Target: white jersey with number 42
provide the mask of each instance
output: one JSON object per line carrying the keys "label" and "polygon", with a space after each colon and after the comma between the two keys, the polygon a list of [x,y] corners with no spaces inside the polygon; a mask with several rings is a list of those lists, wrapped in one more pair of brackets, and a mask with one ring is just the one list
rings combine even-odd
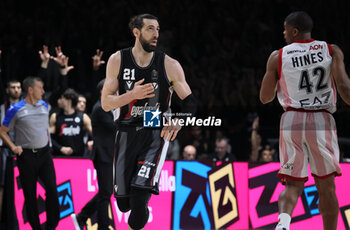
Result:
{"label": "white jersey with number 42", "polygon": [[277,94],[279,102],[285,110],[289,108],[309,110],[326,110],[332,113],[336,111],[336,92],[334,83],[331,76],[332,50],[330,45],[323,41],[318,41],[310,38],[309,40],[297,41],[284,47],[279,50],[279,61],[278,76],[279,80],[277,86]]}

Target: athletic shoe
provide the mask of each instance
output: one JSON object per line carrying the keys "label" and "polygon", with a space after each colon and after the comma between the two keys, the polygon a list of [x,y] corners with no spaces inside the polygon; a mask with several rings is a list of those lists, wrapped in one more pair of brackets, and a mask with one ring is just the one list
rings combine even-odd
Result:
{"label": "athletic shoe", "polygon": [[72,215],[71,213],[71,217],[72,219],[76,230],[84,230],[85,223],[79,218],[79,216],[73,213]]}
{"label": "athletic shoe", "polygon": [[290,230],[286,228],[286,227],[279,223],[276,227],[275,230]]}

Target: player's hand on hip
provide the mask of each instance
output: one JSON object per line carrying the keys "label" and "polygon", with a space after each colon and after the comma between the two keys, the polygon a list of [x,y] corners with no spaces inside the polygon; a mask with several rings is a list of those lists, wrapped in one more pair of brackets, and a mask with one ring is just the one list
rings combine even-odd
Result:
{"label": "player's hand on hip", "polygon": [[144,81],[144,79],[140,79],[142,80],[136,82],[134,85],[134,87],[131,92],[131,97],[134,99],[141,99],[154,97],[156,95],[152,92],[154,92],[154,88],[152,84],[153,83],[149,83],[142,85],[141,85]]}
{"label": "player's hand on hip", "polygon": [[16,146],[12,149],[10,150],[15,154],[19,156],[22,154],[23,150],[21,146]]}
{"label": "player's hand on hip", "polygon": [[171,120],[173,121],[172,122],[168,122],[167,125],[168,126],[164,126],[161,132],[161,137],[166,141],[173,141],[176,137],[181,128],[181,127],[178,123],[176,118]]}

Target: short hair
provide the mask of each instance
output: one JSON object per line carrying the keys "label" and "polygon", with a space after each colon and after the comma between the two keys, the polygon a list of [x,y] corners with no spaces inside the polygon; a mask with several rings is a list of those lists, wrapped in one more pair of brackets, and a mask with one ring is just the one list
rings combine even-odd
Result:
{"label": "short hair", "polygon": [[23,88],[24,92],[28,92],[29,87],[32,87],[32,89],[35,85],[35,81],[43,82],[42,81],[40,78],[36,77],[28,77],[24,79],[23,82]]}
{"label": "short hair", "polygon": [[69,88],[65,90],[62,95],[64,98],[72,101],[72,107],[76,107],[78,100],[79,95],[78,94],[74,89]]}
{"label": "short hair", "polygon": [[293,12],[288,15],[285,20],[285,23],[297,29],[302,33],[304,33],[311,32],[313,28],[313,21],[312,19],[306,12],[302,11],[295,11],[297,12]]}
{"label": "short hair", "polygon": [[7,88],[9,88],[11,84],[16,83],[22,83],[18,80],[11,80],[7,82]]}
{"label": "short hair", "polygon": [[226,137],[218,137],[217,139],[216,137],[216,142],[218,142],[225,141],[228,145],[229,143],[229,139]]}
{"label": "short hair", "polygon": [[132,33],[132,31],[134,28],[138,28],[140,31],[144,24],[143,19],[153,19],[158,21],[159,22],[158,18],[156,16],[149,14],[145,13],[147,14],[140,14],[131,18],[129,23],[129,27]]}
{"label": "short hair", "polygon": [[98,83],[96,88],[99,93],[102,89],[104,85],[105,79],[101,79],[103,80],[99,81],[99,83]]}

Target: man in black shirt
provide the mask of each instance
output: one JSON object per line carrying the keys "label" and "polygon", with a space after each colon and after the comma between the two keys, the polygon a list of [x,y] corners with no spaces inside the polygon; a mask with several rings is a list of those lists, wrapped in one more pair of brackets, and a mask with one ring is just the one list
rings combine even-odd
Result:
{"label": "man in black shirt", "polygon": [[87,114],[81,112],[76,109],[76,105],[78,100],[78,94],[72,89],[67,89],[58,100],[58,105],[61,110],[57,113],[53,113],[50,118],[50,133],[52,134],[53,150],[54,155],[81,156],[83,156],[84,150],[84,135],[86,130],[92,136],[92,130],[91,121]]}
{"label": "man in black shirt", "polygon": [[215,154],[212,160],[215,161],[225,161],[232,162],[237,160],[236,156],[230,153],[229,154],[228,148],[229,150],[229,140],[225,137],[220,137],[222,138],[217,138],[215,144]]}
{"label": "man in black shirt", "polygon": [[[116,128],[113,118],[113,113],[103,111],[100,100],[98,100],[93,107],[91,115],[93,134],[93,139],[94,143],[93,148],[94,165],[97,173],[99,192],[86,204],[78,215],[72,214],[72,216],[76,229],[78,228],[83,229],[87,219],[89,217],[97,210],[97,215],[98,229],[108,229],[109,224],[108,207],[113,190],[113,167],[114,147],[114,143]],[[101,80],[96,87],[100,93],[101,91],[105,80]]]}

